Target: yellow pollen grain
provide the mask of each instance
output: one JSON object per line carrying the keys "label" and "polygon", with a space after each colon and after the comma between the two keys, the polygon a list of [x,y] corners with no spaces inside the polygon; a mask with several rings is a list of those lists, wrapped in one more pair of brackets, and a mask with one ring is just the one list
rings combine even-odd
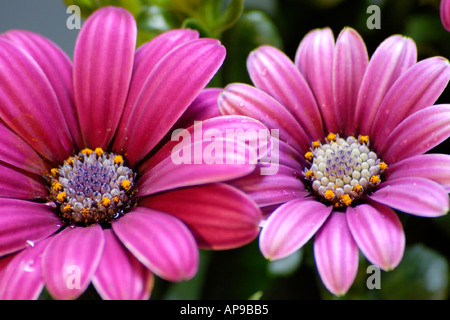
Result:
{"label": "yellow pollen grain", "polygon": [[318,141],[314,141],[312,144],[312,148],[315,149],[320,147],[320,142]]}
{"label": "yellow pollen grain", "polygon": [[86,148],[82,150],[81,153],[85,154],[90,155],[93,153],[93,150],[88,148]]}
{"label": "yellow pollen grain", "polygon": [[309,151],[307,152],[306,152],[304,156],[306,157],[304,158],[308,161],[311,161],[313,158],[313,153]]}
{"label": "yellow pollen grain", "polygon": [[388,167],[386,163],[382,162],[381,161],[379,165],[381,170],[384,170]]}
{"label": "yellow pollen grain", "polygon": [[358,140],[359,140],[360,143],[365,143],[366,145],[369,141],[369,136],[360,135]]}
{"label": "yellow pollen grain", "polygon": [[337,135],[333,133],[329,133],[327,136],[326,140],[327,138],[327,141],[331,142],[332,140],[333,142],[337,140],[336,139]]}
{"label": "yellow pollen grain", "polygon": [[306,172],[305,175],[307,179],[309,179],[314,175],[312,171],[310,170]]}
{"label": "yellow pollen grain", "polygon": [[58,169],[54,168],[52,168],[51,171],[52,176],[55,178],[57,178],[59,173]]}
{"label": "yellow pollen grain", "polygon": [[123,163],[124,161],[122,156],[120,155],[116,155],[114,158],[114,163],[119,164],[119,163]]}
{"label": "yellow pollen grain", "polygon": [[70,205],[68,203],[65,207],[64,205],[64,211],[66,212],[70,212],[72,209]]}
{"label": "yellow pollen grain", "polygon": [[328,200],[332,200],[335,196],[335,195],[334,191],[330,190],[326,190],[324,194],[324,197]]}
{"label": "yellow pollen grain", "polygon": [[348,194],[345,194],[340,197],[341,202],[347,206],[349,206],[352,202],[352,200]]}
{"label": "yellow pollen grain", "polygon": [[57,191],[61,191],[62,189],[62,185],[58,182],[55,181],[52,185],[52,188]]}
{"label": "yellow pollen grain", "polygon": [[105,197],[105,198],[102,199],[102,204],[103,206],[107,207],[111,204],[111,200],[110,199]]}
{"label": "yellow pollen grain", "polygon": [[361,192],[363,188],[362,187],[361,185],[357,184],[358,185],[354,186],[353,191],[357,192]]}
{"label": "yellow pollen grain", "polygon": [[114,202],[117,203],[119,202],[119,199],[116,195],[113,199]]}
{"label": "yellow pollen grain", "polygon": [[128,180],[123,180],[121,184],[122,188],[128,191],[129,190],[131,186],[131,182]]}
{"label": "yellow pollen grain", "polygon": [[56,197],[59,202],[63,202],[66,198],[67,196],[65,192],[61,192],[56,196],[58,197]]}
{"label": "yellow pollen grain", "polygon": [[97,156],[101,156],[105,153],[104,152],[102,148],[96,148],[95,151],[94,151]]}
{"label": "yellow pollen grain", "polygon": [[74,160],[74,158],[73,157],[69,157],[66,161],[68,164],[72,164]]}
{"label": "yellow pollen grain", "polygon": [[380,180],[380,178],[379,177],[374,175],[374,177],[373,175],[370,179],[370,182],[373,184],[377,184]]}
{"label": "yellow pollen grain", "polygon": [[343,204],[339,202],[335,202],[337,203],[334,203],[334,207],[339,208],[339,207],[343,207]]}
{"label": "yellow pollen grain", "polygon": [[81,213],[85,215],[88,214],[90,213],[88,212],[90,212],[88,208],[83,208],[81,211]]}

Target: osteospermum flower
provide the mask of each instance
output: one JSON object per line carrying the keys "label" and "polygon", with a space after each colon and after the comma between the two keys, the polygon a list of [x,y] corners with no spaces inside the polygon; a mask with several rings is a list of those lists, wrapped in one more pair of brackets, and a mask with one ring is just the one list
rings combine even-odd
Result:
{"label": "osteospermum flower", "polygon": [[[196,165],[183,164],[175,165],[170,156],[177,140],[171,141],[169,131],[174,124],[191,132],[194,120],[204,120],[203,127],[226,131],[245,122],[256,129],[264,127],[258,122],[240,117],[218,117],[216,102],[219,89],[203,89],[223,62],[225,50],[216,39],[200,39],[197,32],[190,30],[173,30],[157,37],[135,51],[136,25],[132,15],[123,9],[108,7],[94,13],[83,26],[76,44],[73,64],[57,46],[41,36],[25,31],[11,31],[1,35],[0,44],[0,226],[0,299],[32,299],[38,297],[44,286],[55,299],[75,299],[92,283],[104,299],[147,299],[150,295],[155,274],[169,281],[178,281],[191,278],[198,268],[198,248],[226,249],[242,245],[257,237],[260,212],[256,204],[240,191],[219,182],[250,173],[255,167],[246,158],[250,149],[236,155],[241,164],[206,165],[198,154],[193,155]],[[190,140],[184,144],[201,151],[205,147],[201,140]]]}
{"label": "osteospermum flower", "polygon": [[[394,269],[402,259],[405,243],[405,237],[401,222],[393,209],[424,217],[435,217],[445,214],[449,210],[450,170],[450,156],[443,154],[423,154],[449,137],[450,131],[450,105],[433,105],[445,88],[450,78],[450,68],[447,59],[435,57],[418,62],[415,44],[411,39],[398,35],[391,36],[381,43],[369,60],[365,44],[357,32],[350,28],[343,29],[335,43],[331,30],[327,28],[310,31],[300,43],[294,63],[278,49],[264,45],[251,53],[247,61],[248,70],[255,87],[244,84],[229,84],[218,99],[221,113],[248,115],[260,120],[270,128],[279,128],[279,167],[278,174],[262,176],[256,172],[247,177],[234,180],[232,184],[248,192],[269,215],[260,234],[260,249],[266,258],[274,260],[288,256],[301,247],[314,235],[314,255],[318,271],[325,286],[335,295],[344,295],[354,281],[358,266],[358,247],[368,260],[385,270]],[[264,158],[259,165],[266,166]]]}
{"label": "osteospermum flower", "polygon": [[440,15],[442,23],[444,27],[447,31],[450,31],[450,1],[448,0],[441,0],[440,9]]}

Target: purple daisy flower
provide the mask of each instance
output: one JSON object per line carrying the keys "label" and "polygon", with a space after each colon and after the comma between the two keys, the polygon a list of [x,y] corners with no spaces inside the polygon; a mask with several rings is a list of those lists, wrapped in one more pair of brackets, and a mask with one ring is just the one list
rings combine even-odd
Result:
{"label": "purple daisy flower", "polygon": [[[248,174],[256,168],[248,161],[249,147],[235,156],[244,161],[223,165],[198,162],[194,165],[174,164],[170,156],[176,142],[170,139],[171,128],[185,128],[189,132],[193,130],[194,120],[203,120],[203,129],[213,128],[224,131],[242,126],[243,122],[256,129],[265,128],[261,123],[241,116],[219,117],[216,102],[220,89],[203,89],[220,67],[225,57],[225,49],[215,39],[200,39],[196,30],[174,30],[161,35],[136,50],[136,24],[132,15],[123,9],[108,7],[97,11],[88,19],[80,32],[76,45],[73,63],[55,44],[36,34],[24,31],[10,31],[0,36],[0,242],[0,299],[36,299],[45,286],[53,297],[59,299],[75,299],[92,283],[104,299],[148,299],[153,286],[154,274],[171,282],[192,278],[198,269],[198,248],[227,249],[244,245],[258,236],[261,213],[257,205],[241,191],[220,182]],[[187,146],[202,150],[205,146],[202,141],[190,140]]]}
{"label": "purple daisy flower", "polygon": [[447,31],[450,31],[450,1],[448,0],[441,0],[440,9],[440,15],[442,23],[444,27]]}
{"label": "purple daisy flower", "polygon": [[[447,59],[435,57],[418,62],[415,44],[411,39],[398,35],[391,36],[381,43],[369,60],[365,45],[359,34],[351,28],[345,28],[335,42],[330,28],[313,30],[304,37],[299,46],[294,63],[281,51],[271,46],[262,46],[251,53],[247,61],[248,70],[255,87],[237,83],[228,85],[219,97],[219,106],[223,115],[247,115],[259,120],[270,128],[279,128],[279,169],[277,174],[262,176],[256,172],[231,183],[247,192],[269,215],[263,226],[259,240],[261,253],[268,259],[275,260],[288,256],[301,247],[314,236],[314,255],[318,271],[325,286],[335,295],[344,295],[354,281],[358,266],[358,247],[370,262],[385,270],[392,270],[402,260],[405,244],[405,237],[401,222],[393,209],[424,217],[438,217],[449,211],[450,171],[450,156],[445,154],[423,154],[450,137],[450,105],[433,105],[446,87],[450,77],[450,68]],[[258,166],[267,166],[263,158]]]}

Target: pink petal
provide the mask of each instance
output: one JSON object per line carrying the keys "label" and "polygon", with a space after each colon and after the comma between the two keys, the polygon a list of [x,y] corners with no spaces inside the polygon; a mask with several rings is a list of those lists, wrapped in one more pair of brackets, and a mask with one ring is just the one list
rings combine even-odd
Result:
{"label": "pink petal", "polygon": [[93,279],[93,283],[97,291],[103,299],[112,300],[148,300],[152,290],[154,282],[153,274],[136,259],[120,242],[110,228],[104,231],[105,244],[102,256],[96,272]]}
{"label": "pink petal", "polygon": [[126,153],[128,160],[132,166],[144,157],[166,134],[188,107],[199,93],[207,84],[219,68],[225,58],[225,50],[216,39],[201,39],[181,44],[172,50],[160,60],[146,80],[135,105],[133,106],[128,119],[124,119],[124,131],[119,132],[114,148],[118,153]]}
{"label": "pink petal", "polygon": [[194,238],[188,228],[177,218],[165,213],[150,209],[141,207],[137,207],[119,219],[113,222],[112,226],[115,234],[128,250],[142,263],[153,272],[162,278],[173,282],[190,279],[194,276],[198,268],[199,256],[198,248]]}
{"label": "pink petal", "polygon": [[405,177],[423,177],[437,182],[443,186],[446,192],[450,192],[450,155],[444,154],[424,154],[405,159],[391,165],[386,169],[385,173],[388,181]]}
{"label": "pink petal", "polygon": [[445,29],[450,32],[450,1],[448,0],[441,0],[440,9],[440,15],[442,23]]}
{"label": "pink petal", "polygon": [[316,29],[309,32],[302,40],[297,50],[295,60],[296,65],[307,81],[315,97],[323,118],[325,126],[325,132],[338,132],[338,126],[334,107],[333,86],[333,59],[335,47],[334,38],[331,28],[325,28],[323,29]]}
{"label": "pink petal", "polygon": [[128,95],[125,107],[117,133],[118,137],[123,137],[130,130],[127,126],[130,115],[144,85],[148,77],[161,59],[177,46],[183,43],[193,40],[198,39],[199,36],[197,31],[186,29],[177,29],[175,30],[171,30],[160,35],[138,48],[135,54],[134,61],[133,72]]}
{"label": "pink petal", "polygon": [[396,213],[390,208],[380,204],[374,203],[362,204],[355,207],[349,207],[347,210],[347,221],[351,232],[358,246],[368,260],[386,271],[394,269],[400,262],[403,256],[405,245],[405,237],[402,225]]}
{"label": "pink petal", "polygon": [[446,214],[449,209],[449,199],[447,193],[442,186],[435,182],[428,179],[418,177],[406,178],[390,179],[379,186],[381,188],[368,197],[373,200],[401,211],[415,215],[427,217],[437,217]]}
{"label": "pink petal", "polygon": [[296,117],[312,141],[322,138],[324,133],[322,123],[321,115],[313,95],[307,83],[302,75],[291,60],[282,52],[275,47],[267,46],[262,46],[250,53],[247,62],[247,67],[251,78],[256,87],[264,91],[276,99],[289,111]]}
{"label": "pink petal", "polygon": [[307,196],[309,193],[300,179],[301,173],[298,171],[283,165],[279,165],[278,172],[274,175],[261,175],[261,169],[264,165],[260,164],[253,173],[241,178],[228,182],[232,185],[243,191],[248,195],[261,207],[284,203],[288,201]]}
{"label": "pink petal", "polygon": [[0,122],[0,161],[4,162],[17,168],[23,170],[39,175],[44,175],[47,170],[43,160],[30,145],[23,140],[12,131]]}
{"label": "pink petal", "polygon": [[39,176],[10,167],[12,166],[7,166],[0,164],[0,175],[2,178],[0,181],[0,197],[6,197],[20,199],[45,199],[48,195],[48,189],[45,187],[46,181]]}
{"label": "pink petal", "polygon": [[384,143],[386,138],[398,124],[410,115],[426,107],[433,105],[447,86],[450,78],[450,66],[448,61],[441,57],[433,57],[419,62],[414,65],[398,78],[386,95],[379,108],[373,125],[371,131],[370,136],[375,146],[380,146]]}
{"label": "pink petal", "polygon": [[175,190],[144,198],[141,205],[160,211],[169,213],[186,223],[195,237],[200,247],[217,250],[236,248],[246,244],[250,242],[256,238],[259,232],[259,223],[261,219],[261,213],[255,203],[248,198],[245,194],[230,186],[223,184],[211,184],[207,185]]}
{"label": "pink petal", "polygon": [[0,256],[15,252],[33,244],[49,236],[57,231],[61,227],[61,222],[54,212],[52,208],[44,204],[14,199],[0,198]]}
{"label": "pink petal", "polygon": [[45,73],[31,56],[18,46],[7,40],[0,38],[0,83],[2,83],[2,90],[0,94],[0,117],[8,127],[34,148],[39,153],[53,162],[60,163],[74,153],[73,142],[57,97],[53,88]]}
{"label": "pink petal", "polygon": [[378,109],[383,99],[388,91],[397,79],[411,66],[416,62],[417,56],[417,50],[415,44],[412,39],[398,35],[395,35],[388,38],[380,44],[372,56],[368,65],[362,81],[355,112],[355,120],[359,128],[358,133],[368,135]]}
{"label": "pink petal", "polygon": [[116,130],[123,111],[129,88],[132,72],[136,41],[136,24],[132,15],[125,9],[114,7],[107,7],[94,12],[85,23],[79,34],[74,53],[74,94],[84,142],[87,147],[94,148],[98,147],[107,148]]}
{"label": "pink petal", "polygon": [[340,131],[346,135],[354,135],[355,126],[354,125],[354,114],[361,82],[369,60],[367,50],[363,40],[359,34],[354,29],[348,28],[344,28],[339,35],[336,41],[336,47],[334,52],[333,75],[333,92],[335,101],[336,117],[337,115]]}
{"label": "pink petal", "polygon": [[45,250],[43,260],[43,274],[47,290],[54,298],[64,300],[75,299],[81,295],[89,285],[98,265],[103,252],[104,242],[103,229],[98,225],[94,225],[89,227],[68,227],[53,237]]}
{"label": "pink petal", "polygon": [[12,30],[1,35],[3,37],[13,42],[25,50],[36,61],[47,77],[56,94],[61,109],[74,142],[75,146],[82,149],[82,140],[80,128],[74,102],[73,91],[72,68],[72,62],[65,52],[55,44],[49,40],[37,34],[27,31],[22,31]]}
{"label": "pink petal", "polygon": [[288,256],[303,246],[316,232],[320,228],[332,211],[332,208],[312,199],[305,198],[290,201],[281,206],[271,214],[265,223],[260,235],[259,242],[260,249],[262,253],[267,259],[274,260],[280,259]]}
{"label": "pink petal", "polygon": [[357,272],[359,260],[359,255],[358,248],[351,234],[347,224],[345,213],[334,211],[330,216],[323,226],[317,233],[314,242],[314,256],[317,268],[322,281],[328,290],[335,295],[340,296],[345,295],[353,283]]}
{"label": "pink petal", "polygon": [[47,238],[47,239],[40,241],[32,247],[29,247],[12,256],[14,257],[8,265],[0,281],[0,300],[36,300],[41,293],[44,286],[44,281],[42,275],[42,268],[41,268],[43,253],[47,245],[51,238]]}
{"label": "pink petal", "polygon": [[307,151],[310,146],[311,140],[303,129],[292,115],[278,102],[273,98],[264,92],[254,87],[244,84],[231,84],[227,86],[219,97],[218,102],[219,108],[222,114],[227,115],[242,115],[254,118],[260,121],[270,129],[275,129],[279,130],[279,138],[284,141],[303,154]]}
{"label": "pink petal", "polygon": [[387,164],[394,163],[407,158],[425,153],[447,139],[450,135],[450,104],[446,105],[437,105],[425,108],[409,116],[396,127],[389,135],[386,139],[385,143],[378,148],[378,153]]}

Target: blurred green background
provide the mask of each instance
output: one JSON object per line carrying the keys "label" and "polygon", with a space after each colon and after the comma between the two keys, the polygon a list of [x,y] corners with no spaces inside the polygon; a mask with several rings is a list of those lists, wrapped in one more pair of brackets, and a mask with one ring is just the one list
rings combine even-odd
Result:
{"label": "blurred green background", "polygon": [[[250,82],[246,68],[246,59],[250,51],[263,44],[269,44],[280,48],[293,59],[299,43],[307,32],[315,28],[330,27],[336,37],[344,26],[354,27],[364,38],[370,56],[383,39],[393,34],[401,34],[411,37],[416,42],[420,59],[438,55],[450,58],[450,33],[445,31],[441,24],[439,13],[439,0],[238,0],[68,0],[24,1],[1,0],[0,5],[0,32],[13,28],[31,29],[45,35],[60,45],[71,57],[77,30],[67,30],[65,23],[67,18],[66,5],[77,4],[85,17],[100,6],[115,5],[126,7],[137,18],[139,29],[139,44],[147,41],[160,33],[173,28],[188,27],[198,29],[203,36],[219,38],[227,49],[227,57],[219,73],[211,82],[210,86],[222,87],[231,82]],[[157,278],[151,299],[336,299],[322,285],[314,263],[311,240],[302,250],[283,260],[269,263],[261,256],[257,240],[245,247],[227,251],[201,251],[200,271],[191,281],[173,284]],[[366,271],[370,264],[361,254],[357,277],[350,291],[342,299],[448,299],[450,216],[432,219],[416,217],[398,212],[406,234],[406,250],[402,263],[392,272],[381,272],[381,288],[369,290],[366,283],[372,273]],[[373,12],[367,13],[369,5],[377,5],[381,10],[381,23],[379,29],[369,29],[366,24]],[[450,153],[449,140],[430,152]],[[447,88],[437,103],[450,103],[450,88]],[[80,299],[99,298],[92,286]],[[41,298],[48,299],[48,295],[45,291]]]}

